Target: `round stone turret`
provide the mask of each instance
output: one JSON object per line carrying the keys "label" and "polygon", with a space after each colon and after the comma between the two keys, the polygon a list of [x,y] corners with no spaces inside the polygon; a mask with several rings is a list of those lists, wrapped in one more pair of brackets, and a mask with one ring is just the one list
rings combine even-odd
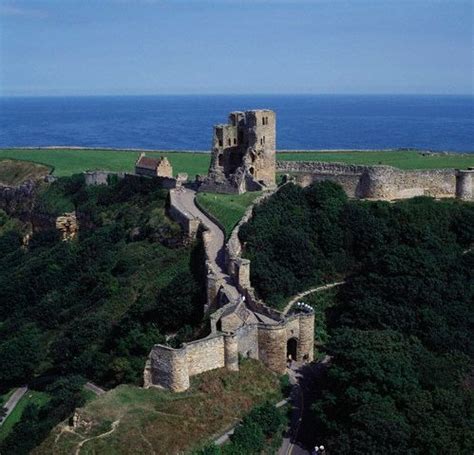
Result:
{"label": "round stone turret", "polygon": [[224,337],[225,359],[225,366],[228,370],[233,371],[239,371],[238,354],[238,343],[237,338],[235,334],[226,334]]}
{"label": "round stone turret", "polygon": [[474,173],[474,168],[469,168],[466,170],[456,170],[456,198],[463,200],[469,201],[473,199],[473,190],[472,177]]}
{"label": "round stone turret", "polygon": [[314,311],[309,313],[299,313],[299,333],[298,356],[298,360],[310,362],[314,359]]}
{"label": "round stone turret", "polygon": [[266,325],[259,327],[258,334],[259,358],[269,369],[279,374],[284,374],[286,371],[286,359],[287,337],[285,325],[280,324],[278,325]]}

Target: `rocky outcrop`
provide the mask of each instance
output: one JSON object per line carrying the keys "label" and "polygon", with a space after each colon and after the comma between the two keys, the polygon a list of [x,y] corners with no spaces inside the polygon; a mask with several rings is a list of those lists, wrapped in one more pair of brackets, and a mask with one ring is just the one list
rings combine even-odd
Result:
{"label": "rocky outcrop", "polygon": [[79,229],[79,225],[77,217],[76,212],[68,212],[63,215],[56,218],[56,224],[55,222],[56,229],[60,232],[62,241],[69,241],[73,240],[77,237]]}

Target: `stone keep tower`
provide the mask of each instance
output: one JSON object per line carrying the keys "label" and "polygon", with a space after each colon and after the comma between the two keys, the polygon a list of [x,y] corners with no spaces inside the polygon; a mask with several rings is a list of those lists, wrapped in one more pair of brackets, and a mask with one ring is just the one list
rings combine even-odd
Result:
{"label": "stone keep tower", "polygon": [[229,116],[229,123],[214,126],[211,163],[208,175],[202,186],[202,190],[209,191],[239,193],[275,187],[276,160],[275,156],[276,142],[276,120],[275,113],[270,110],[253,110],[244,112],[232,112]]}

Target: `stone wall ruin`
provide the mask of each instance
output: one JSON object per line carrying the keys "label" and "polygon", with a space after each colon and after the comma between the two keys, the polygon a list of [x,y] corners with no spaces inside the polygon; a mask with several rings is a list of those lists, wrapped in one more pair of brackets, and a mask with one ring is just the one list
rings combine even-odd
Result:
{"label": "stone wall ruin", "polygon": [[311,161],[277,161],[277,171],[290,174],[297,184],[307,186],[315,182],[325,180],[331,180],[341,185],[349,197],[356,198],[387,200],[403,199],[418,196],[429,196],[437,198],[449,198],[456,197],[466,200],[472,200],[472,170],[457,171],[453,169],[402,170],[389,166],[369,166]]}
{"label": "stone wall ruin", "polygon": [[275,183],[276,118],[272,110],[252,110],[244,112],[233,112],[229,114],[229,123],[214,126],[211,162],[208,175],[201,184],[201,191],[228,193],[242,193],[246,191],[256,191],[274,187]]}

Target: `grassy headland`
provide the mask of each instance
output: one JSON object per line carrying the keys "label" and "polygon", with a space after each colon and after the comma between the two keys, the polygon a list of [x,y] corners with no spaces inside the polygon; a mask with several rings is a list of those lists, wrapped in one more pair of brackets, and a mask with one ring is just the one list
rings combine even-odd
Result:
{"label": "grassy headland", "polygon": [[2,160],[0,154],[0,184],[9,185],[17,185],[26,180],[31,179],[36,179],[48,174],[52,170],[48,166],[28,161],[21,161],[13,159],[6,159]]}
{"label": "grassy headland", "polygon": [[465,168],[469,166],[474,166],[474,154],[438,153],[426,154],[413,150],[393,150],[377,151],[297,151],[279,152],[277,156],[277,160],[292,161],[314,161],[339,162],[351,164],[368,165],[387,165],[396,167],[402,169],[425,169],[448,168]]}
{"label": "grassy headland", "polygon": [[[58,176],[65,176],[89,170],[103,170],[132,172],[139,152],[123,150],[61,149],[0,149],[0,159],[4,158],[30,161],[54,167],[54,174]],[[377,164],[391,165],[403,169],[463,168],[474,165],[474,154],[434,154],[424,155],[416,151],[286,151],[277,153],[277,160],[310,160],[372,165]],[[166,156],[172,164],[174,173],[187,172],[192,179],[197,174],[206,174],[210,163],[210,153],[189,152],[157,151],[147,153],[151,156]]]}
{"label": "grassy headland", "polygon": [[241,363],[239,373],[230,372],[224,369],[220,369],[207,372],[194,378],[191,389],[185,393],[175,394],[168,391],[153,389],[144,389],[127,385],[122,385],[88,403],[79,413],[92,423],[90,427],[80,427],[68,431],[67,423],[60,424],[42,445],[33,451],[34,454],[66,454],[73,453],[81,446],[84,453],[153,453],[159,454],[182,453],[217,436],[229,427],[235,424],[255,405],[268,400],[276,401],[281,398],[278,377],[257,361],[247,360]]}
{"label": "grassy headland", "polygon": [[[29,161],[45,164],[54,167],[54,176],[67,176],[89,170],[104,170],[120,172],[133,172],[135,163],[140,153],[136,151],[76,149],[0,149],[0,159],[6,158]],[[197,174],[206,174],[209,166],[210,155],[205,153],[185,152],[171,152],[148,152],[147,155],[154,157],[165,156],[170,160],[174,173],[187,172],[192,179]]]}

